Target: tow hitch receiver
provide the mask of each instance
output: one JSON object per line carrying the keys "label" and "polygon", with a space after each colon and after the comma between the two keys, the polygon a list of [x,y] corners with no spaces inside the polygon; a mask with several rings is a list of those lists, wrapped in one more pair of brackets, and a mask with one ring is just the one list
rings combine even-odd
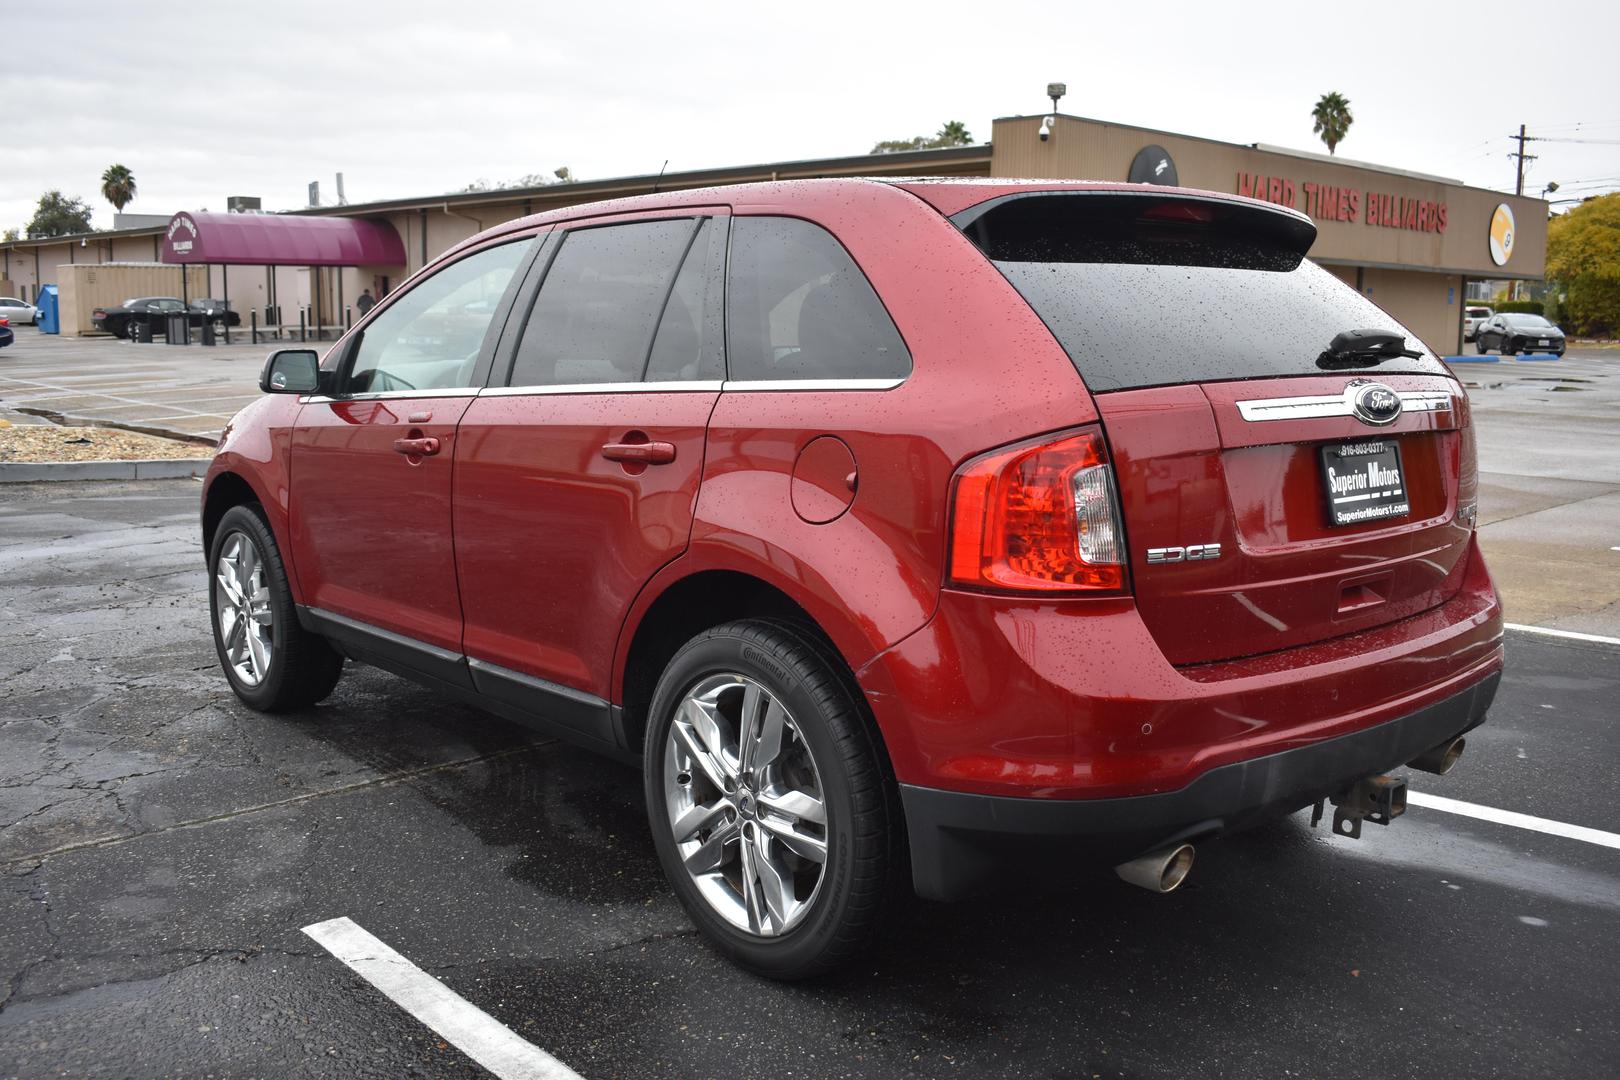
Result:
{"label": "tow hitch receiver", "polygon": [[1314,807],[1311,825],[1316,826],[1322,819],[1325,801],[1331,801],[1335,808],[1332,827],[1334,834],[1354,839],[1360,838],[1362,821],[1367,820],[1385,826],[1406,812],[1407,784],[1405,780],[1384,775],[1379,775],[1360,780],[1344,791],[1328,800],[1318,800]]}

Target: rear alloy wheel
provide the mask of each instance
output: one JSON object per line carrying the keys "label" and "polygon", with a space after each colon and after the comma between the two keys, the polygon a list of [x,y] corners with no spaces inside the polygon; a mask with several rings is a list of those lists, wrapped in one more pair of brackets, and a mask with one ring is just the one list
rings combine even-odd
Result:
{"label": "rear alloy wheel", "polygon": [[853,957],[866,946],[881,917],[897,865],[898,814],[865,719],[828,651],[796,628],[774,622],[744,621],[715,628],[693,639],[673,657],[655,692],[645,753],[648,812],[656,846],[667,876],[694,921],[718,947],[744,966],[776,978],[799,978],[824,972]]}
{"label": "rear alloy wheel", "polygon": [[212,542],[209,561],[210,609],[217,655],[234,692],[246,704],[259,711],[280,712],[311,706],[329,695],[341,675],[343,660],[322,637],[304,630],[298,622],[286,575],[273,534],[254,505],[234,506],[222,517]]}

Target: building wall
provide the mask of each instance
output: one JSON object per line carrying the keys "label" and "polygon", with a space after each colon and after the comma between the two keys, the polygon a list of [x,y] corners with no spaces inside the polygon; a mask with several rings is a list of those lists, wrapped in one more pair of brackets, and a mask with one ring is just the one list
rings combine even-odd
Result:
{"label": "building wall", "polygon": [[[1333,220],[1312,212],[1320,233],[1311,254],[1318,258],[1366,266],[1423,267],[1472,275],[1537,279],[1544,275],[1548,204],[1541,200],[1327,160],[1324,156],[1270,151],[1060,115],[1048,142],[1039,141],[1040,116],[997,120],[994,125],[992,175],[1004,177],[1065,178],[1125,181],[1133,158],[1142,148],[1155,143],[1170,152],[1181,186],[1238,194],[1241,175],[1292,184],[1286,204],[1308,213],[1306,184],[1324,185],[1357,193],[1358,209],[1355,221]],[[1367,224],[1368,193],[1447,207],[1444,232]],[[1511,206],[1518,231],[1513,253],[1506,266],[1497,267],[1488,254],[1492,213],[1501,202]]]}
{"label": "building wall", "polygon": [[[179,296],[183,293],[180,267],[153,262],[123,264],[103,263],[80,263],[58,266],[58,274],[54,283],[59,285],[61,333],[66,337],[92,333],[91,314],[94,308],[114,306],[129,298],[144,296]],[[189,269],[188,282],[192,297],[200,296],[207,283],[207,270],[202,267],[193,267]]]}

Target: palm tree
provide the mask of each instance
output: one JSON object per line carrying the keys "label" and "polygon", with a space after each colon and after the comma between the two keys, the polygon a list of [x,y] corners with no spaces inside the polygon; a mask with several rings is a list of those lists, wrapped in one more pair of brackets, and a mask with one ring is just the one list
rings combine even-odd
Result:
{"label": "palm tree", "polygon": [[959,121],[951,121],[944,124],[933,140],[933,145],[941,147],[960,146],[970,145],[973,137],[963,123]]}
{"label": "palm tree", "polygon": [[126,205],[133,200],[137,192],[136,182],[133,174],[128,168],[120,164],[114,164],[106,169],[101,178],[102,182],[101,192],[105,199],[114,206],[115,210],[121,212]]}
{"label": "palm tree", "polygon": [[1313,133],[1319,135],[1328,148],[1331,155],[1346,135],[1354,119],[1350,111],[1350,102],[1339,92],[1331,92],[1322,96],[1316,104],[1312,112],[1313,122]]}

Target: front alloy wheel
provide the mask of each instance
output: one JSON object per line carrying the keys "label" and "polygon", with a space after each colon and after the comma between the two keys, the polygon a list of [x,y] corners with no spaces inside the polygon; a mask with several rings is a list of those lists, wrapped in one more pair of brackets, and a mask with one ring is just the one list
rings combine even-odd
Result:
{"label": "front alloy wheel", "polygon": [[246,533],[238,532],[228,536],[216,566],[214,605],[223,652],[236,677],[247,687],[257,687],[269,673],[274,647],[274,621],[262,558],[251,538]]}
{"label": "front alloy wheel", "polygon": [[664,795],[672,836],[686,872],[709,907],[734,927],[766,938],[781,935],[796,927],[813,904],[827,863],[827,822],[820,778],[813,755],[790,712],[760,683],[738,672],[707,676],[686,693],[667,732],[664,768]]}
{"label": "front alloy wheel", "polygon": [[236,506],[223,513],[209,547],[209,600],[217,655],[234,692],[246,705],[264,712],[280,712],[307,707],[324,699],[332,691],[342,672],[343,658],[321,637],[301,627],[275,537],[257,504]]}

